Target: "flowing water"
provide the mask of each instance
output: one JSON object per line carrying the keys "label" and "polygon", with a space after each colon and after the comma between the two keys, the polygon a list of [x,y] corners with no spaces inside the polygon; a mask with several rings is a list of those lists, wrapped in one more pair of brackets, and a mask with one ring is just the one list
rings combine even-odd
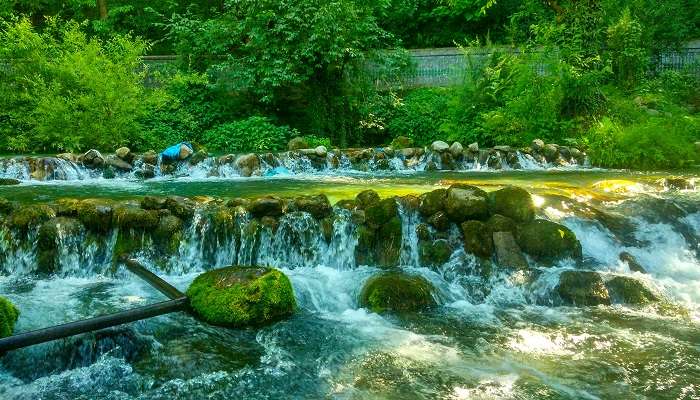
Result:
{"label": "flowing water", "polygon": [[[575,267],[565,262],[553,268],[536,268],[528,273],[497,270],[488,277],[480,273],[477,260],[459,248],[443,266],[420,265],[415,228],[419,216],[401,207],[402,229],[401,269],[427,278],[436,287],[437,308],[420,314],[378,315],[358,307],[358,296],[364,282],[379,270],[374,266],[355,266],[355,227],[348,212],[337,207],[330,241],[324,239],[318,222],[302,212],[283,216],[275,233],[265,229],[250,235],[251,217],[239,213],[230,229],[217,233],[200,208],[186,231],[175,256],[156,264],[147,250],[139,254],[141,261],[183,291],[201,271],[229,264],[261,263],[278,267],[291,278],[300,310],[290,319],[259,329],[230,330],[206,325],[181,312],[108,330],[11,352],[0,360],[0,399],[229,399],[321,399],[699,399],[700,395],[700,195],[697,189],[669,190],[659,181],[667,174],[602,171],[539,171],[301,174],[292,177],[244,178],[166,178],[144,181],[132,179],[110,180],[26,181],[17,186],[0,188],[0,196],[26,203],[53,201],[62,197],[135,199],[147,194],[163,195],[239,197],[325,193],[333,200],[351,198],[362,189],[373,188],[383,196],[423,192],[463,181],[491,190],[514,183],[534,193],[539,216],[563,223],[574,231],[583,245],[585,267],[607,275],[620,274],[639,278],[669,299],[670,306],[562,306],[554,290],[560,273]],[[60,272],[50,278],[34,275],[36,251],[30,231],[26,245],[13,246],[11,234],[0,239],[0,291],[22,309],[16,331],[21,332],[164,300],[159,293],[121,268],[115,271],[109,260],[116,231],[97,243],[78,231],[60,236]],[[617,256],[622,250],[633,254],[649,273],[632,272]],[[686,178],[697,179],[699,171],[686,171]]]}

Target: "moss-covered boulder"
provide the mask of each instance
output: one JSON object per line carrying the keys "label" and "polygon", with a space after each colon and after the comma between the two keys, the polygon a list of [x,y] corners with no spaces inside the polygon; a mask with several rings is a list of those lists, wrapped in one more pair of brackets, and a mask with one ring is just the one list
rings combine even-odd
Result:
{"label": "moss-covered boulder", "polygon": [[19,180],[11,178],[0,178],[0,186],[4,186],[19,185],[21,182]]}
{"label": "moss-covered boulder", "polygon": [[608,290],[602,278],[597,272],[591,271],[563,271],[560,276],[557,291],[562,300],[567,304],[582,306],[611,305],[611,300]]}
{"label": "moss-covered boulder", "polygon": [[443,211],[445,207],[445,203],[447,196],[447,189],[437,189],[427,193],[422,194],[420,197],[419,211],[424,217],[428,217],[433,215],[439,211]]}
{"label": "moss-covered boulder", "polygon": [[38,230],[37,245],[37,271],[43,273],[48,274],[56,272],[59,267],[59,244],[62,238],[80,235],[82,228],[82,224],[75,219],[64,217],[55,217],[43,223]]}
{"label": "moss-covered boulder", "polygon": [[55,211],[47,205],[42,204],[40,205],[23,206],[13,211],[7,220],[7,224],[10,228],[26,233],[31,227],[35,227],[40,224],[56,216]]}
{"label": "moss-covered boulder", "polygon": [[395,198],[387,198],[365,208],[365,222],[372,227],[377,228],[395,218],[398,216],[398,207]]}
{"label": "moss-covered boulder", "polygon": [[175,196],[171,196],[166,199],[164,205],[171,213],[184,221],[188,221],[194,216],[195,212],[196,204],[191,200],[183,197]]}
{"label": "moss-covered boulder", "polygon": [[166,208],[166,199],[152,196],[145,196],[140,203],[141,208],[148,210],[158,210]]}
{"label": "moss-covered boulder", "polygon": [[96,232],[105,232],[112,228],[113,207],[110,202],[103,200],[85,200],[80,202],[77,206],[76,214],[81,223],[87,228]]}
{"label": "moss-covered boulder", "polygon": [[461,228],[463,235],[463,242],[465,251],[467,252],[483,258],[489,258],[492,256],[494,249],[492,236],[487,227],[486,224],[480,221],[467,221],[461,224]]}
{"label": "moss-covered boulder", "polygon": [[449,218],[456,223],[461,223],[468,220],[472,220],[485,219],[488,215],[488,196],[486,192],[477,187],[469,185],[453,185],[447,191],[445,203],[445,210]]}
{"label": "moss-covered boulder", "polygon": [[402,228],[401,221],[398,217],[394,217],[379,228],[377,233],[376,256],[377,265],[384,268],[391,267],[398,265],[401,250],[402,240]]}
{"label": "moss-covered boulder", "polygon": [[409,148],[413,147],[414,144],[413,139],[410,138],[405,136],[396,136],[392,141],[390,145],[391,149],[401,150],[399,149]]}
{"label": "moss-covered boulder", "polygon": [[423,241],[419,242],[419,255],[421,264],[429,266],[440,266],[449,260],[452,253],[452,249],[447,240],[443,239],[438,239],[434,241]]}
{"label": "moss-covered boulder", "polygon": [[266,216],[270,216],[275,217],[282,215],[284,206],[284,202],[280,199],[275,197],[270,196],[266,196],[255,199],[251,202],[249,206],[249,211],[254,217],[259,218]]}
{"label": "moss-covered boulder", "polygon": [[444,232],[448,230],[450,225],[450,219],[444,211],[438,211],[438,212],[429,217],[427,221],[430,225],[434,227],[438,232]]}
{"label": "moss-covered boulder", "polygon": [[294,206],[299,211],[307,212],[317,219],[322,219],[328,216],[332,213],[332,208],[326,195],[322,194],[310,196],[300,196],[294,200]]}
{"label": "moss-covered boulder", "polygon": [[193,310],[200,318],[208,323],[221,326],[232,327],[258,326],[270,323],[292,315],[296,307],[296,302],[291,282],[281,271],[272,268],[237,266],[232,266],[206,272],[198,276],[189,287],[186,292]]}
{"label": "moss-covered boulder", "polygon": [[183,224],[181,219],[173,215],[167,215],[160,218],[158,225],[153,233],[153,237],[156,244],[163,253],[169,254],[173,254],[177,252],[183,236]]}
{"label": "moss-covered boulder", "polygon": [[523,223],[533,221],[535,213],[535,207],[530,193],[521,188],[513,186],[509,186],[490,193],[489,196],[489,206],[491,214],[499,214],[512,219],[517,222]]}
{"label": "moss-covered boulder", "polygon": [[355,260],[357,265],[375,265],[375,255],[376,231],[365,225],[361,225],[357,227],[357,244],[355,248]]}
{"label": "moss-covered boulder", "polygon": [[153,210],[145,210],[139,207],[125,205],[116,207],[113,211],[113,224],[122,229],[128,229],[151,230],[155,229],[158,225],[159,219],[159,215],[157,211]]}
{"label": "moss-covered boulder", "polygon": [[582,258],[582,248],[574,233],[568,228],[562,225],[546,220],[536,220],[524,225],[518,229],[516,237],[518,244],[523,251],[537,261],[543,263],[553,263],[563,259],[571,258],[578,261]]}
{"label": "moss-covered boulder", "polygon": [[357,207],[364,210],[365,209],[376,204],[380,201],[380,196],[373,190],[365,190],[359,193],[358,193],[355,199],[355,203]]}
{"label": "moss-covered boulder", "polygon": [[630,277],[622,276],[616,276],[605,283],[611,298],[614,302],[618,303],[637,304],[642,305],[658,301],[660,300],[659,296],[639,280]]}
{"label": "moss-covered boulder", "polygon": [[391,311],[396,312],[411,312],[424,310],[435,305],[436,303],[433,297],[434,290],[431,284],[423,277],[405,274],[401,272],[389,272],[370,278],[365,284],[360,295],[360,306],[367,308],[371,311],[379,313]]}
{"label": "moss-covered boulder", "polygon": [[15,324],[18,319],[19,315],[19,311],[17,307],[7,299],[0,296],[0,337],[7,337],[12,335],[14,330]]}
{"label": "moss-covered boulder", "polygon": [[490,232],[494,233],[499,232],[516,232],[516,225],[515,221],[510,218],[504,216],[499,214],[494,214],[485,222]]}

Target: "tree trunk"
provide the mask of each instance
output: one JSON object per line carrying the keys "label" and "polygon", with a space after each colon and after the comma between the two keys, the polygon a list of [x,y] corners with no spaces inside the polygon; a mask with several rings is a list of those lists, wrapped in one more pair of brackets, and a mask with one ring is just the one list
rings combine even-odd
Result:
{"label": "tree trunk", "polygon": [[96,0],[97,6],[99,13],[100,19],[106,19],[108,14],[107,0]]}

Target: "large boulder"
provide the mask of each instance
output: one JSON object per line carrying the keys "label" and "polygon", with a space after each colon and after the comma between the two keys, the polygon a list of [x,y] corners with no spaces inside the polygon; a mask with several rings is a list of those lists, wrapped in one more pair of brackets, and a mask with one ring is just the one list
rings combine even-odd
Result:
{"label": "large boulder", "polygon": [[296,302],[293,289],[290,281],[283,273],[276,269],[260,267],[231,266],[206,272],[198,276],[189,287],[186,292],[193,310],[200,318],[210,324],[229,327],[259,326],[280,320],[293,314],[296,307]]}
{"label": "large boulder", "polygon": [[43,205],[23,206],[15,210],[8,216],[7,223],[8,227],[24,233],[28,232],[33,227],[35,227],[44,222],[56,216],[55,211],[48,206],[41,204]]}
{"label": "large boulder", "polygon": [[659,301],[660,297],[640,281],[631,277],[621,276],[616,276],[605,283],[611,298],[614,302],[619,303],[635,304],[642,305]]}
{"label": "large boulder", "polygon": [[293,151],[303,149],[308,149],[309,145],[307,141],[302,137],[296,137],[291,139],[288,143],[288,149],[289,151]]}
{"label": "large boulder", "polygon": [[332,213],[332,208],[328,199],[325,194],[317,194],[319,195],[305,196],[300,196],[294,200],[294,206],[299,211],[307,212],[317,219],[322,219],[328,216]]}
{"label": "large boulder", "polygon": [[236,159],[235,164],[241,176],[248,177],[260,171],[260,160],[256,154],[252,153],[251,154],[241,155]]}
{"label": "large boulder", "polygon": [[439,239],[434,241],[423,241],[419,242],[419,254],[421,265],[429,265],[440,266],[449,260],[452,253],[452,249],[447,240],[443,239]]}
{"label": "large boulder", "polygon": [[0,338],[5,337],[11,336],[13,333],[16,321],[17,321],[20,313],[17,307],[7,299],[3,297],[0,297]]}
{"label": "large boulder", "polygon": [[438,232],[444,232],[448,230],[450,226],[450,219],[444,211],[438,211],[438,212],[429,217],[427,221],[430,225],[434,227]]}
{"label": "large boulder", "polygon": [[160,218],[158,225],[153,233],[153,238],[158,248],[166,254],[176,254],[183,236],[183,224],[181,219],[173,215],[167,215]]}
{"label": "large boulder", "polygon": [[450,153],[454,159],[460,159],[463,155],[464,148],[461,143],[457,142],[454,142],[450,147],[449,149]]}
{"label": "large boulder", "polygon": [[542,150],[543,154],[548,162],[552,162],[557,160],[560,154],[559,153],[559,148],[557,145],[553,144],[546,144]]}
{"label": "large boulder", "polygon": [[103,200],[96,200],[88,199],[78,203],[76,207],[76,214],[80,222],[87,228],[92,231],[104,233],[111,229],[112,225],[113,207],[110,202]]}
{"label": "large boulder", "polygon": [[523,223],[533,221],[535,213],[535,207],[531,195],[525,190],[521,188],[513,186],[509,186],[493,192],[488,195],[489,199],[489,207],[492,214],[499,214],[512,219],[517,222]]}
{"label": "large boulder", "polygon": [[376,253],[376,258],[377,266],[384,268],[394,267],[394,266],[398,265],[401,251],[402,239],[402,229],[401,220],[397,217],[393,217],[387,222],[379,227],[377,232]]}
{"label": "large boulder", "polygon": [[380,196],[373,190],[369,189],[358,193],[355,199],[355,203],[357,207],[363,210],[373,205],[374,205],[380,201]]}
{"label": "large boulder", "polygon": [[483,219],[488,216],[488,196],[486,192],[477,187],[469,185],[460,185],[458,186],[451,186],[447,191],[445,202],[445,210],[448,216],[453,222],[460,223],[468,220]]}
{"label": "large boulder", "polygon": [[141,158],[144,163],[152,165],[157,165],[158,161],[158,153],[152,150],[150,150],[142,154]]}
{"label": "large boulder", "polygon": [[283,211],[284,204],[282,200],[278,198],[270,196],[264,196],[266,197],[261,197],[254,200],[250,203],[248,210],[254,217],[259,218],[266,216],[271,216],[276,217],[282,215]]}
{"label": "large boulder", "polygon": [[450,146],[445,142],[443,141],[434,141],[431,145],[431,150],[438,153],[442,153],[448,151]]}
{"label": "large boulder", "polygon": [[327,156],[328,152],[327,148],[325,146],[321,145],[319,146],[318,146],[314,149],[314,153],[317,157],[324,158]]}
{"label": "large boulder", "polygon": [[370,206],[365,209],[365,220],[367,224],[374,228],[377,228],[384,224],[389,222],[393,218],[398,217],[398,206],[396,200],[393,198],[386,198]]}
{"label": "large boulder", "polygon": [[98,168],[103,166],[105,159],[99,151],[94,149],[90,149],[80,157],[83,164],[89,168]]}
{"label": "large boulder", "polygon": [[145,210],[139,207],[123,205],[113,209],[113,224],[122,229],[153,230],[158,226],[159,218],[158,212],[154,210]]}
{"label": "large boulder", "polygon": [[493,239],[486,225],[480,221],[467,221],[461,224],[461,228],[463,235],[463,244],[466,252],[473,254],[482,258],[490,258],[493,253]]}
{"label": "large boulder", "polygon": [[440,211],[444,210],[445,206],[445,202],[447,197],[447,189],[436,189],[436,190],[422,194],[420,197],[419,211],[423,216],[427,217],[431,216]]}
{"label": "large boulder", "polygon": [[134,156],[130,149],[127,147],[120,147],[115,151],[115,155],[122,160],[130,164],[133,160]]}
{"label": "large boulder", "polygon": [[370,278],[365,284],[360,295],[360,306],[377,313],[388,312],[412,312],[424,310],[435,305],[436,303],[433,297],[433,286],[424,278],[419,276],[409,275],[399,272],[389,272]]}
{"label": "large boulder", "polygon": [[534,139],[531,144],[531,146],[532,150],[536,152],[540,152],[544,149],[545,145],[544,141],[540,139]]}
{"label": "large boulder", "polygon": [[194,216],[196,204],[191,200],[183,197],[177,196],[170,196],[165,201],[165,208],[169,210],[172,214],[184,220],[189,220]]}
{"label": "large boulder", "polygon": [[557,291],[562,300],[567,304],[582,306],[611,305],[609,292],[602,278],[597,272],[591,271],[563,271],[560,276]]}
{"label": "large boulder", "polygon": [[110,155],[105,158],[105,165],[110,166],[118,170],[125,171],[132,171],[133,166],[124,160],[114,155]]}
{"label": "large boulder", "polygon": [[519,269],[528,269],[528,264],[521,250],[517,244],[511,232],[495,232],[492,234],[496,258],[497,263],[502,266]]}
{"label": "large boulder", "polygon": [[46,274],[50,274],[58,271],[59,265],[59,252],[60,254],[59,244],[62,237],[73,237],[80,234],[82,226],[76,219],[64,217],[57,217],[44,222],[39,228],[37,238],[37,271]]}
{"label": "large boulder", "polygon": [[562,225],[546,220],[535,220],[521,226],[518,230],[516,238],[518,244],[523,251],[537,261],[543,263],[554,263],[563,259],[571,258],[577,261],[581,260],[582,256],[582,248],[574,233],[568,228]]}
{"label": "large boulder", "polygon": [[494,214],[487,220],[486,224],[489,231],[493,233],[500,232],[516,232],[517,227],[515,221],[512,219],[499,214]]}

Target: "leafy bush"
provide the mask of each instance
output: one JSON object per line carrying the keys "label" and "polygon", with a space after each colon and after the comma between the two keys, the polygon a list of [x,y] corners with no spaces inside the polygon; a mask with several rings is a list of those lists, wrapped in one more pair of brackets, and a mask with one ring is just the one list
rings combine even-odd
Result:
{"label": "leafy bush", "polygon": [[447,134],[450,118],[448,109],[451,90],[444,88],[424,88],[411,91],[402,99],[402,104],[397,107],[393,116],[386,125],[391,137],[404,136],[411,137],[416,145],[427,145],[436,140],[444,140]]}
{"label": "leafy bush", "polygon": [[278,151],[284,149],[289,138],[298,135],[298,132],[286,126],[277,126],[271,123],[268,118],[259,116],[253,116],[246,119],[224,124],[209,130],[204,133],[203,138],[204,144],[211,150],[225,152],[251,152]]}
{"label": "leafy bush", "polygon": [[6,74],[0,75],[0,134],[2,150],[19,151],[76,151],[92,147],[111,148],[136,142],[140,132],[139,117],[145,112],[144,101],[149,95],[141,84],[143,73],[136,72],[140,65],[139,57],[147,48],[143,41],[125,36],[116,36],[104,42],[88,38],[77,23],[72,22],[62,25],[50,18],[43,32],[37,32],[28,20],[23,19],[13,23],[4,23],[0,29],[0,59],[13,60]]}
{"label": "leafy bush", "polygon": [[611,56],[612,68],[615,77],[618,83],[624,87],[629,88],[633,87],[641,77],[647,66],[646,54],[643,48],[642,41],[642,29],[640,24],[632,17],[628,8],[623,11],[619,20],[608,28],[607,33],[607,38],[608,50]]}
{"label": "leafy bush", "polygon": [[325,146],[326,148],[330,148],[331,146],[331,142],[330,138],[317,136],[313,135],[307,135],[303,136],[303,137],[306,142],[307,142],[310,148],[314,148],[320,146]]}

